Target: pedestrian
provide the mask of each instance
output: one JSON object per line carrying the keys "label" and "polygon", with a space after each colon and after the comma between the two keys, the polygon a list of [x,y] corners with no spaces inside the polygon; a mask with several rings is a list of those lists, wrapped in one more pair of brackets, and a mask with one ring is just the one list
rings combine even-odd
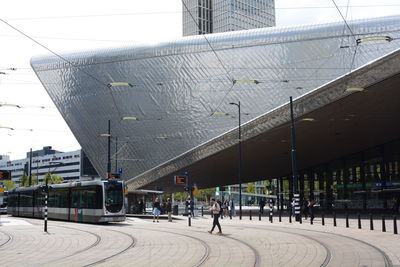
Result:
{"label": "pedestrian", "polygon": [[306,199],[304,199],[303,204],[303,213],[305,217],[305,221],[306,220],[308,219],[309,211],[309,204],[310,202]]}
{"label": "pedestrian", "polygon": [[142,200],[139,200],[138,209],[138,213],[141,214],[142,214],[144,209],[144,205]]}
{"label": "pedestrian", "polygon": [[291,203],[291,212],[293,217],[297,216],[296,215],[295,212],[295,208],[296,202],[294,198]]}
{"label": "pedestrian", "polygon": [[153,203],[153,221],[154,223],[156,219],[158,224],[159,221],[159,216],[161,212],[161,209],[159,199],[157,196],[155,200]]}
{"label": "pedestrian", "polygon": [[259,208],[260,208],[259,212],[262,216],[264,212],[265,203],[264,198],[261,198],[260,202],[259,200]]}
{"label": "pedestrian", "polygon": [[218,198],[217,203],[218,203],[220,207],[219,214],[221,219],[223,219],[223,204],[222,203]]}
{"label": "pedestrian", "polygon": [[221,207],[215,199],[216,198],[211,198],[211,205],[210,209],[213,214],[213,224],[212,229],[208,231],[211,235],[216,225],[218,227],[219,231],[217,234],[222,234],[221,225],[220,227],[219,219],[221,208]]}
{"label": "pedestrian", "polygon": [[231,200],[230,198],[229,203],[229,207],[230,215],[231,217],[236,215],[235,212],[235,204],[232,198]]}
{"label": "pedestrian", "polygon": [[228,216],[229,212],[229,200],[227,199],[225,199],[223,207],[224,207],[224,216]]}
{"label": "pedestrian", "polygon": [[169,199],[168,197],[166,205],[166,209],[168,216],[168,222],[172,222],[172,205],[170,197]]}

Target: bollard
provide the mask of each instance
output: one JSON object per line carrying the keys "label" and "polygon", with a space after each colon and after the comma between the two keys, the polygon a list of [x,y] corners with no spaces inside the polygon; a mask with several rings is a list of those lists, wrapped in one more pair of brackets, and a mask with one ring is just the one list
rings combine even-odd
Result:
{"label": "bollard", "polygon": [[386,216],[382,215],[382,232],[386,232],[385,217]]}
{"label": "bollard", "polygon": [[393,226],[394,234],[398,234],[397,225],[397,220],[396,215],[393,215]]}
{"label": "bollard", "polygon": [[273,223],[273,215],[271,213],[270,218],[270,222]]}
{"label": "bollard", "polygon": [[349,215],[347,211],[346,214],[346,228],[349,228]]}
{"label": "bollard", "polygon": [[337,225],[336,217],[336,213],[334,210],[333,215],[333,224],[335,228]]}
{"label": "bollard", "polygon": [[361,222],[361,216],[359,212],[358,214],[358,229],[362,229]]}
{"label": "bollard", "polygon": [[201,210],[201,215],[203,218],[204,214],[204,209],[202,205]]}
{"label": "bollard", "polygon": [[281,217],[282,214],[280,213],[282,213],[280,209],[279,211],[279,222],[282,222]]}
{"label": "bollard", "polygon": [[289,223],[292,223],[292,217],[289,211]]}
{"label": "bollard", "polygon": [[313,222],[314,216],[311,216],[310,219],[310,224],[313,225]]}
{"label": "bollard", "polygon": [[191,224],[191,218],[189,214],[188,219],[188,225],[190,228]]}
{"label": "bollard", "polygon": [[302,214],[300,212],[299,217],[299,223],[302,224]]}
{"label": "bollard", "polygon": [[322,219],[322,224],[324,227],[325,223],[325,218],[324,213],[323,211],[321,215]]}
{"label": "bollard", "polygon": [[369,214],[370,218],[370,230],[374,230],[373,217],[372,213]]}
{"label": "bollard", "polygon": [[259,212],[259,221],[261,221],[261,212]]}
{"label": "bollard", "polygon": [[249,219],[252,220],[252,213],[250,208],[249,212],[250,210],[249,215]]}

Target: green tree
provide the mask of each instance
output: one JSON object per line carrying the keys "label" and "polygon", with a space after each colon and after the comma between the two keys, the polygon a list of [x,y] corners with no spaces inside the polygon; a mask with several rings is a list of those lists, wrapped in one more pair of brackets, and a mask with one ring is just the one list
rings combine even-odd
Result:
{"label": "green tree", "polygon": [[15,182],[16,181],[10,180],[5,180],[3,181],[2,181],[5,188],[6,191],[7,189],[7,191],[11,190],[16,187]]}
{"label": "green tree", "polygon": [[44,176],[42,183],[43,184],[45,184],[46,179],[48,179],[48,184],[58,184],[63,182],[64,180],[64,178],[55,174],[51,174],[51,175],[48,173],[47,172]]}
{"label": "green tree", "polygon": [[248,193],[253,193],[254,195],[255,191],[255,187],[253,183],[248,183],[247,188],[248,189],[246,189]]}
{"label": "green tree", "polygon": [[181,202],[185,200],[186,200],[188,194],[185,192],[178,192],[174,193],[174,199]]}
{"label": "green tree", "polygon": [[[25,187],[29,186],[29,176],[25,174],[20,177],[20,182],[19,186],[21,187]],[[36,174],[32,174],[32,180],[31,184],[32,186],[37,185],[39,184],[38,180],[38,176]]]}

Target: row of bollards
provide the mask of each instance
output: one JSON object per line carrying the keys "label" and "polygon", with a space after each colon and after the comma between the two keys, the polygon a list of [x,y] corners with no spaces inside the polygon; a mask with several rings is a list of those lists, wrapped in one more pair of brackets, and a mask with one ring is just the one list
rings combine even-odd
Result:
{"label": "row of bollards", "polygon": [[[393,214],[393,232],[394,234],[398,234],[397,223],[397,216]],[[370,230],[374,230],[374,227],[373,214],[369,212]],[[362,229],[362,225],[361,214],[360,212],[357,213],[358,229]],[[345,214],[345,227],[348,228],[350,227],[349,218],[349,214],[347,211]],[[382,215],[382,232],[386,232],[386,219],[384,215]],[[335,211],[333,211],[333,226],[337,228],[337,216]],[[321,223],[324,227],[325,223],[325,214],[322,210],[321,215]],[[273,222],[273,212],[271,208],[270,209],[269,216],[269,220],[272,224]],[[310,224],[313,225],[314,221],[314,213],[312,212],[310,216]],[[282,222],[282,210],[279,210],[278,214],[279,218],[279,222]],[[249,219],[252,220],[252,210],[249,210]],[[289,223],[292,223],[292,216],[289,212]],[[262,214],[263,213],[259,212],[259,221],[263,220],[262,219]],[[301,225],[302,221],[302,216],[300,216],[299,218],[299,222]],[[232,217],[230,213],[230,217],[232,220]],[[202,216],[203,214],[203,208],[202,210]]]}

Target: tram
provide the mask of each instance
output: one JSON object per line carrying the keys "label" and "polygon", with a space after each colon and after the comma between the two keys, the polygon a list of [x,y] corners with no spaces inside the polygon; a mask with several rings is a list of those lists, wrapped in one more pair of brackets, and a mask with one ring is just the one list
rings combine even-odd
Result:
{"label": "tram", "polygon": [[[124,187],[123,181],[115,180],[109,180],[105,181],[99,180],[93,181],[77,181],[66,183],[49,185],[48,206],[48,218],[68,221],[97,223],[112,222],[120,222],[125,220]],[[35,186],[31,187],[26,187],[16,188],[10,191],[8,195],[8,206],[7,213],[13,216],[43,218],[44,214],[45,193],[42,186]]]}

